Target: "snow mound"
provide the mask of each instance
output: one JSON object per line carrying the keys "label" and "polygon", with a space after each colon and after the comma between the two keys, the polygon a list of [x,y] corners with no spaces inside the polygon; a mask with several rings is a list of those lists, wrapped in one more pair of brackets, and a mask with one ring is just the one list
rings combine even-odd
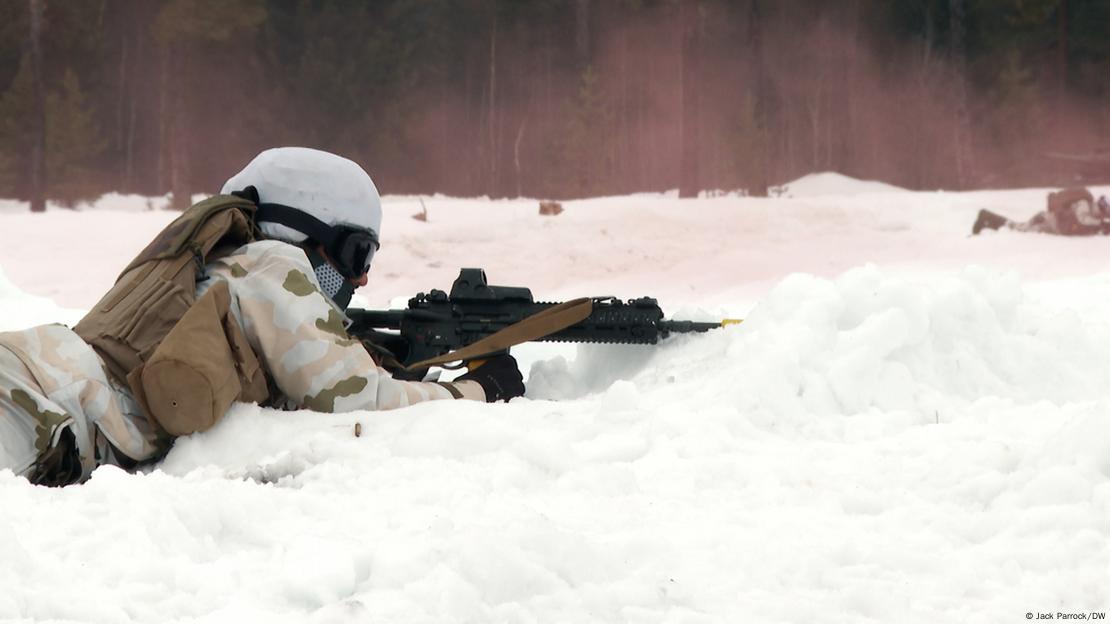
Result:
{"label": "snow mound", "polygon": [[2,266],[0,266],[0,332],[19,330],[36,325],[53,322],[74,323],[83,316],[83,312],[62,308],[49,299],[26,294],[9,281],[5,274]]}
{"label": "snow mound", "polygon": [[[530,377],[530,397],[564,400],[606,390],[611,384],[632,383],[635,393],[649,403],[683,405],[695,411],[727,405],[737,408],[750,420],[807,426],[820,416],[849,416],[871,412],[902,415],[917,422],[933,421],[940,412],[961,413],[987,397],[1028,404],[1045,401],[1058,405],[1110,398],[1105,382],[1110,376],[1110,322],[1101,316],[1047,311],[1042,304],[1029,301],[1016,274],[1002,274],[974,267],[947,278],[917,281],[887,276],[873,265],[850,271],[833,281],[799,273],[782,281],[740,326],[720,331],[713,341],[683,336],[648,354],[629,346],[615,359],[612,347],[582,346],[573,367],[558,359],[537,364]],[[683,396],[690,388],[678,380],[701,384],[697,395]]]}
{"label": "snow mound", "polygon": [[[753,621],[812,622],[832,613],[834,621],[948,622],[957,612],[977,621],[1036,605],[1104,605],[1110,598],[1104,583],[1110,507],[1110,363],[1110,321],[1104,316],[1051,311],[1014,276],[978,268],[908,280],[867,266],[829,280],[799,273],[780,282],[740,326],[672,339],[656,347],[582,345],[573,361],[554,356],[532,365],[528,397],[501,405],[438,401],[380,413],[321,414],[238,405],[213,430],[180,439],[162,465],[139,475],[104,466],[85,486],[50,490],[0,472],[0,617],[149,623],[171,614],[180,621],[651,621],[730,622],[741,611]],[[68,587],[64,602],[50,587]]]}
{"label": "snow mound", "polygon": [[877,181],[866,181],[853,178],[834,172],[823,172],[810,174],[782,185],[782,196],[789,197],[810,197],[831,195],[848,196],[882,193],[904,193],[909,191],[900,187]]}
{"label": "snow mound", "polygon": [[[672,199],[650,196],[569,202],[558,218],[539,217],[534,202],[427,199],[428,222],[408,218],[422,209],[418,200],[388,204],[390,239],[365,295],[377,307],[403,303],[416,292],[448,287],[461,266],[483,266],[494,283],[530,286],[539,298],[564,299],[581,295],[656,296],[672,318],[746,317],[742,326],[674,338],[655,346],[529,344],[513,351],[529,373],[527,397],[504,404],[432,402],[390,412],[326,414],[238,405],[210,431],[179,439],[166,460],[135,475],[104,466],[83,486],[51,490],[0,471],[0,621],[226,622],[735,622],[885,622],[1010,621],[1033,609],[1092,610],[1109,605],[1110,523],[1110,257],[1104,240],[1025,235],[967,237],[977,209],[1043,209],[1044,190],[886,195],[872,186],[860,197]],[[67,319],[64,310],[29,292],[75,308],[94,304],[126,264],[174,215],[140,210],[0,214],[0,285],[0,331]],[[825,194],[870,186],[829,173]]]}

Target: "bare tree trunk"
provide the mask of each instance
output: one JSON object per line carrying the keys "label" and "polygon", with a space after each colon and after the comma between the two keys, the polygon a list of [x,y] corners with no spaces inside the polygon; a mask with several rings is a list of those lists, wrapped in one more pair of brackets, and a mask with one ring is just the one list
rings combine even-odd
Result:
{"label": "bare tree trunk", "polygon": [[764,60],[763,37],[763,22],[759,8],[759,0],[750,0],[749,29],[749,37],[751,49],[751,62],[755,79],[755,124],[758,135],[757,152],[755,156],[755,171],[750,175],[743,176],[751,185],[750,192],[756,196],[767,196],[769,183],[770,149],[769,151],[770,86]]}
{"label": "bare tree trunk", "polygon": [[125,132],[126,104],[128,100],[127,78],[129,37],[128,36],[128,26],[121,26],[120,41],[119,72],[116,109],[116,146],[117,151],[123,148]]}
{"label": "bare tree trunk", "polygon": [[859,47],[860,17],[860,0],[852,0],[851,9],[851,38],[852,46],[845,66],[846,82],[847,89],[843,90],[846,100],[846,110],[847,124],[846,133],[847,143],[845,151],[846,161],[851,164],[847,168],[853,171],[861,170],[858,145],[860,141],[857,131],[857,96],[858,92],[857,51]]}
{"label": "bare tree trunk", "polygon": [[953,64],[956,75],[956,81],[954,97],[956,106],[955,135],[954,139],[957,188],[966,188],[973,168],[973,155],[970,137],[970,120],[967,89],[966,44],[966,0],[949,0],[950,30],[952,41]]}
{"label": "bare tree trunk", "polygon": [[618,169],[621,173],[621,183],[628,190],[634,189],[629,173],[630,168],[628,164],[630,127],[629,123],[628,102],[628,30],[626,25],[622,25],[620,33],[621,50],[620,63],[620,100],[618,130],[617,138],[618,148],[617,155]]}
{"label": "bare tree trunk", "polygon": [[780,173],[784,179],[794,179],[796,171],[794,161],[794,134],[793,126],[794,106],[790,106],[785,108],[780,114],[782,118],[780,134],[783,139],[783,150]]}
{"label": "bare tree trunk", "polygon": [[[439,97],[438,106],[439,135],[438,158],[440,165],[446,171],[446,164],[450,162],[450,140],[451,114],[449,110],[447,90],[446,86],[442,84],[437,88]],[[449,193],[457,181],[454,175],[448,174],[443,181]]]}
{"label": "bare tree trunk", "polygon": [[32,212],[45,212],[46,160],[46,117],[40,40],[44,7],[44,0],[30,0],[30,56],[32,79],[32,97],[31,130],[32,137],[30,159],[30,208]]}
{"label": "bare tree trunk", "polygon": [[544,40],[544,53],[543,57],[544,73],[543,93],[541,99],[543,106],[542,124],[545,128],[550,126],[552,118],[552,102],[553,98],[552,79],[552,67],[554,51],[551,41],[551,25],[545,22],[543,26]]}
{"label": "bare tree trunk", "polygon": [[575,58],[579,68],[585,67],[589,62],[590,58],[589,54],[590,34],[590,0],[575,0],[574,9],[575,37]]}
{"label": "bare tree trunk", "polygon": [[825,123],[825,153],[824,170],[833,170],[833,148],[834,142],[833,127],[833,123]]}
{"label": "bare tree trunk", "polygon": [[497,62],[496,47],[498,22],[497,17],[497,4],[492,4],[492,12],[490,42],[488,121],[489,169],[489,180],[487,192],[492,196],[496,194],[497,176],[497,167],[496,122],[496,92]]}
{"label": "bare tree trunk", "polygon": [[[824,92],[825,70],[824,59],[818,59],[817,81],[811,98],[805,97],[805,107],[811,126],[812,153],[811,170],[820,171],[820,148],[822,128],[822,108]],[[824,41],[825,25],[823,17],[817,27],[818,49],[825,49]]]}
{"label": "bare tree trunk", "polygon": [[934,90],[933,71],[933,56],[935,28],[931,7],[927,2],[925,6],[924,38],[922,42],[921,57],[913,85],[915,90],[911,93],[912,101],[907,105],[912,112],[903,109],[903,123],[908,124],[912,139],[912,148],[909,153],[913,155],[912,166],[913,180],[911,184],[916,188],[924,188],[926,184],[926,169],[929,158],[926,154],[925,137],[927,131],[922,121],[929,112],[928,97]]}
{"label": "bare tree trunk", "polygon": [[[1068,34],[1068,0],[1060,0],[1057,9],[1057,68],[1056,72],[1058,83],[1055,95],[1054,105],[1056,112],[1053,118],[1054,123],[1053,134],[1058,145],[1071,142],[1073,131],[1064,123],[1067,116],[1068,66],[1069,39]],[[1067,169],[1063,161],[1056,161],[1057,177],[1062,180],[1066,179],[1068,173],[1075,174]]]}
{"label": "bare tree trunk", "polygon": [[823,86],[820,78],[815,92],[811,99],[806,97],[805,108],[811,125],[812,155],[811,166],[815,172],[820,169],[820,140],[822,128],[821,121]]}
{"label": "bare tree trunk", "polygon": [[1068,29],[1068,0],[1059,0],[1059,4],[1057,8],[1057,28],[1058,32],[1057,51],[1057,76],[1059,85],[1058,92],[1059,97],[1063,98],[1067,88],[1068,76],[1068,50],[1069,46]]}
{"label": "bare tree trunk", "polygon": [[130,131],[134,107],[129,78],[133,70],[130,71],[129,56],[135,30],[133,26],[134,18],[130,11],[126,16],[121,15],[122,7],[114,12],[120,24],[119,40],[120,44],[118,98],[116,105],[116,151],[125,153],[123,169],[120,173],[119,183],[121,192],[125,192],[129,185]]}
{"label": "bare tree trunk", "polygon": [[680,131],[681,153],[679,196],[685,198],[696,197],[700,188],[699,174],[700,130],[699,110],[700,106],[700,38],[697,0],[682,0],[680,22],[682,30],[680,72],[681,98]]}
{"label": "bare tree trunk", "polygon": [[[125,156],[125,161],[122,191],[127,192],[132,189],[134,177],[134,157],[136,138],[137,96],[134,80],[129,80],[128,85],[128,95],[127,100],[128,114],[124,152]],[[143,59],[142,36],[134,36],[135,53],[136,59]]]}
{"label": "bare tree trunk", "polygon": [[[635,131],[634,155],[636,171],[636,183],[638,188],[649,190],[648,182],[649,178],[648,165],[646,155],[649,150],[645,149],[645,143],[650,141],[651,137],[650,130],[647,126],[645,119],[645,108],[642,104],[635,108]],[[646,92],[650,81],[652,63],[647,63],[646,73],[649,79],[646,83],[641,80],[639,84],[640,93]]]}
{"label": "bare tree trunk", "polygon": [[157,146],[156,187],[158,193],[165,193],[167,188],[166,180],[167,176],[168,149],[169,137],[168,138],[169,104],[170,98],[168,93],[170,72],[169,67],[170,50],[168,46],[163,45],[158,48],[159,76],[158,105],[158,131]]}
{"label": "bare tree trunk", "polygon": [[170,118],[169,122],[170,154],[170,180],[173,209],[183,211],[191,205],[191,195],[189,181],[189,143],[187,139],[186,109],[184,101],[185,91],[182,79],[185,62],[182,42],[176,41],[169,45],[170,65],[173,78],[170,84]]}
{"label": "bare tree trunk", "polygon": [[[477,157],[468,159],[464,166],[465,194],[480,194],[480,188],[486,164],[484,152],[484,122],[485,116],[483,111],[485,91],[480,83],[480,59],[475,60],[479,53],[467,46],[464,74],[465,101],[462,133],[477,149]],[[455,136],[459,135],[460,131],[456,129]]]}
{"label": "bare tree trunk", "polygon": [[520,124],[514,144],[514,165],[516,177],[516,198],[522,197],[522,170],[520,156],[520,148],[525,132],[527,124],[527,115],[525,115]]}
{"label": "bare tree trunk", "polygon": [[[640,137],[646,137],[646,149],[640,149],[639,152],[644,162],[644,178],[649,184],[649,190],[666,190],[672,183],[673,173],[666,170],[674,168],[659,165],[664,153],[661,148],[663,128],[663,124],[655,121],[655,114],[651,115],[645,106],[640,106],[641,118]],[[656,63],[646,62],[646,72],[643,95],[646,99],[670,97],[669,89],[664,85],[670,82],[672,76],[668,75],[661,81]]]}

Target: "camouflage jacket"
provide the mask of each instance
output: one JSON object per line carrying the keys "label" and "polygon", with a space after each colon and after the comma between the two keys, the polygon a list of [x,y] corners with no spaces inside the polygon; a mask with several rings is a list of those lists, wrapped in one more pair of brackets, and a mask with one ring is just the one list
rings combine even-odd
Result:
{"label": "camouflage jacket", "polygon": [[[346,335],[347,317],[322,293],[307,257],[298,247],[276,241],[253,242],[208,265],[198,283],[198,298],[217,280],[226,280],[231,296],[231,310],[263,366],[271,389],[270,404],[287,408],[305,408],[325,412],[392,409],[430,400],[460,398],[484,400],[482,388],[473,381],[449,384],[395,380],[377,364],[359,342]],[[110,379],[93,350],[69,329],[59,325],[50,325],[0,334],[0,376],[0,467],[23,472],[65,427],[73,428],[86,477],[98,463],[119,463],[111,448],[138,462],[154,458],[165,448],[127,389]],[[24,366],[19,368],[8,355],[13,353]]]}
{"label": "camouflage jacket", "polygon": [[[276,404],[329,412],[392,409],[428,400],[453,398],[453,394],[444,384],[400,381],[378,366],[362,345],[346,334],[347,318],[321,291],[308,259],[298,247],[275,241],[262,241],[249,244],[206,267],[208,279],[197,284],[199,297],[215,279],[227,280],[232,297],[231,308],[280,396],[270,399]],[[484,394],[475,382],[464,382],[455,386],[466,398],[484,401]]]}

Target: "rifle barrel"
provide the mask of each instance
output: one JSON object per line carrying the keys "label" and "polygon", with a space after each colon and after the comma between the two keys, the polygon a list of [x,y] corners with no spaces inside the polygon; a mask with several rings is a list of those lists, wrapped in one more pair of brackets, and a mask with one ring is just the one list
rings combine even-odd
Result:
{"label": "rifle barrel", "polygon": [[672,332],[677,333],[706,332],[722,327],[722,322],[700,322],[681,320],[663,320],[656,323],[661,334],[665,335]]}

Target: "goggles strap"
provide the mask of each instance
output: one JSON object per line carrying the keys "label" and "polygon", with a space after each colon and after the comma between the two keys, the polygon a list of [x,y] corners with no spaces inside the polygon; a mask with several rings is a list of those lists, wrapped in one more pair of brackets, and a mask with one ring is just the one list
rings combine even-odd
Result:
{"label": "goggles strap", "polygon": [[286,205],[273,203],[259,203],[255,221],[266,221],[288,226],[298,231],[328,247],[334,243],[336,236],[335,228],[302,211]]}
{"label": "goggles strap", "polygon": [[[262,202],[257,204],[256,222],[272,222],[287,226],[302,233],[323,245],[336,263],[341,261],[343,241],[354,232],[364,233],[373,247],[363,260],[368,260],[379,245],[376,235],[371,231],[332,226],[298,209],[282,204]],[[364,266],[352,266],[344,268],[356,276],[367,269]],[[342,260],[353,260],[353,258],[346,258]]]}

